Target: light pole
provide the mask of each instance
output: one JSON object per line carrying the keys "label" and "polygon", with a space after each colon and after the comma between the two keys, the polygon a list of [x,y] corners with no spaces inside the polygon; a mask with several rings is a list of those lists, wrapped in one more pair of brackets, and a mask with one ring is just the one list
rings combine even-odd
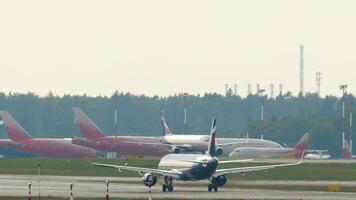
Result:
{"label": "light pole", "polygon": [[184,132],[182,133],[186,134],[187,132],[187,96],[190,94],[186,93],[183,93],[184,101]]}
{"label": "light pole", "polygon": [[32,183],[30,182],[32,181],[28,182],[28,187],[29,191],[28,196],[28,200],[31,200],[31,189]]}
{"label": "light pole", "polygon": [[347,86],[347,84],[342,84],[344,85],[340,85],[339,88],[340,89],[342,90],[342,149],[346,148],[345,147],[345,98]]}
{"label": "light pole", "polygon": [[39,200],[41,199],[41,178],[40,180],[41,172],[41,163],[38,163],[38,196]]}
{"label": "light pole", "polygon": [[264,95],[265,89],[260,89],[259,88],[258,93],[261,94],[261,112],[260,125],[260,129],[261,139],[264,139],[263,131],[264,125]]}
{"label": "light pole", "polygon": [[106,181],[106,187],[107,185],[106,194],[106,200],[109,200],[109,183],[110,183],[109,179],[107,180]]}
{"label": "light pole", "polygon": [[117,111],[119,110],[115,109],[114,112],[114,132],[116,140],[118,137],[117,138],[118,134],[118,125],[117,118],[118,120],[117,115]]}
{"label": "light pole", "polygon": [[352,139],[352,112],[350,112],[350,131],[349,140],[350,146],[351,158],[352,156],[352,142],[353,144]]}
{"label": "light pole", "polygon": [[70,184],[70,200],[71,200],[75,199],[73,197],[73,188],[74,184]]}

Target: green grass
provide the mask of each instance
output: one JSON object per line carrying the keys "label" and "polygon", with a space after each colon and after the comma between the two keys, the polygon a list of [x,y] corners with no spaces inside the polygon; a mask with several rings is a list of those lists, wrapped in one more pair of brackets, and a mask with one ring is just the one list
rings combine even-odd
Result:
{"label": "green grass", "polygon": [[42,164],[41,165],[41,175],[57,175],[80,176],[135,176],[138,174],[133,172],[118,173],[115,169],[103,168],[91,165],[92,162],[105,163],[115,164],[119,165],[123,165],[128,162],[130,165],[139,166],[152,167],[156,167],[158,163],[158,159],[128,159],[130,160],[122,159],[109,160],[107,159],[63,159],[41,158],[5,158],[0,160],[0,174],[38,174],[38,163]]}
{"label": "green grass", "polygon": [[[303,163],[302,165],[289,167],[284,167],[268,170],[270,171],[260,171],[248,173],[244,176],[238,174],[230,175],[231,178],[236,178],[242,180],[317,180],[352,181],[356,181],[356,164],[332,163]],[[233,167],[232,165],[228,167]]]}
{"label": "green grass", "polygon": [[[6,197],[8,196],[1,197],[0,195],[0,199],[3,200],[23,200],[28,199],[25,197]],[[64,198],[58,197],[41,197],[41,200],[66,200],[70,199],[68,197]],[[110,197],[110,200],[147,200],[147,198],[114,198]],[[106,197],[100,198],[78,198],[76,197],[73,199],[78,200],[104,200],[105,198]],[[32,200],[38,200],[38,197],[32,197]],[[175,199],[166,199],[169,200],[177,200]],[[187,200],[186,198],[185,200]],[[195,200],[197,200],[196,198]]]}
{"label": "green grass", "polygon": [[[156,168],[158,164],[159,159],[115,159],[111,160],[105,159],[62,159],[40,158],[4,158],[0,160],[0,174],[37,174],[37,164],[41,162],[41,175],[57,175],[80,176],[106,176],[115,177],[119,176],[124,177],[138,176],[137,172],[126,172],[120,173],[113,169],[97,167],[90,164],[90,163],[95,162],[124,165],[127,161],[129,165],[147,167],[152,168]],[[331,180],[356,181],[356,163],[349,164],[343,163],[303,163],[302,165],[290,167],[285,167],[269,170],[267,174],[265,171],[252,172],[248,173],[244,176],[237,174],[229,175],[229,179],[236,180],[234,179],[243,180]],[[257,165],[261,163],[236,163],[234,164],[224,164],[225,168]]]}

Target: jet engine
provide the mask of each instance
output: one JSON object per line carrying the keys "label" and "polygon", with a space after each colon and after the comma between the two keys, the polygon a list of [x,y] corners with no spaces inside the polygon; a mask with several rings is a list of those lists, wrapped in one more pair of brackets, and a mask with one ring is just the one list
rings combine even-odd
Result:
{"label": "jet engine", "polygon": [[221,156],[223,153],[223,149],[221,148],[217,148],[216,151],[216,156]]}
{"label": "jet engine", "polygon": [[147,187],[151,187],[154,186],[157,182],[157,177],[150,173],[145,173],[143,177],[142,178],[145,186],[146,185]]}
{"label": "jet engine", "polygon": [[178,148],[176,147],[173,147],[172,150],[173,153],[178,154],[182,151]]}
{"label": "jet engine", "polygon": [[222,175],[221,176],[215,177],[212,179],[212,183],[217,186],[220,187],[226,184],[227,180],[226,176]]}

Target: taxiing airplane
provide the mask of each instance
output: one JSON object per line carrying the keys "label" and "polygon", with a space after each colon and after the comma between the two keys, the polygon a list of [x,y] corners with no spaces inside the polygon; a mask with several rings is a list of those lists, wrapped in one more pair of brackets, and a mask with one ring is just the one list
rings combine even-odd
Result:
{"label": "taxiing airplane", "polygon": [[135,171],[142,175],[143,175],[143,181],[146,186],[151,187],[155,185],[157,181],[157,177],[161,176],[164,177],[164,183],[162,187],[163,192],[169,191],[169,192],[173,191],[173,180],[190,181],[209,180],[208,191],[218,191],[218,187],[223,186],[227,181],[226,175],[236,173],[243,173],[255,171],[266,170],[274,168],[298,165],[302,163],[302,155],[299,162],[292,163],[258,166],[233,168],[219,169],[221,164],[235,162],[245,162],[249,160],[221,161],[216,157],[216,144],[215,140],[216,132],[216,120],[213,119],[207,154],[203,155],[197,154],[169,154],[161,158],[157,169],[129,166],[124,166],[96,163],[92,163],[93,165],[103,167],[113,168],[120,171],[122,170]]}
{"label": "taxiing airplane", "polygon": [[[162,142],[171,145],[174,153],[187,152],[201,152],[205,153],[207,149],[210,136],[208,134],[204,135],[186,134],[182,134],[178,135],[172,133],[166,121],[165,115],[163,111],[161,111],[161,119],[163,130]],[[262,139],[244,138],[217,138],[217,148],[216,150],[217,156],[229,156],[229,153],[238,147],[244,147],[281,148],[282,146],[272,141]]]}
{"label": "taxiing airplane", "polygon": [[239,147],[237,148],[229,154],[230,157],[249,158],[262,158],[291,157],[295,157],[299,158],[306,150],[308,142],[309,137],[309,133],[306,133],[293,148],[287,148],[281,147],[277,148],[255,147]]}
{"label": "taxiing airplane", "polygon": [[3,121],[5,128],[7,131],[10,140],[1,140],[0,143],[1,146],[19,151],[28,153],[39,156],[46,157],[78,157],[89,158],[97,156],[97,151],[93,149],[77,145],[72,144],[70,138],[66,139],[46,138],[32,138],[30,134],[6,111],[0,111],[0,116]]}
{"label": "taxiing airplane", "polygon": [[73,144],[76,144],[88,147],[107,152],[113,152],[125,156],[139,156],[160,157],[167,154],[171,153],[171,146],[169,145],[162,144],[159,138],[152,137],[136,136],[106,136],[102,130],[79,108],[73,108],[73,110],[77,125],[78,125],[84,137],[85,138],[77,138],[72,140]]}

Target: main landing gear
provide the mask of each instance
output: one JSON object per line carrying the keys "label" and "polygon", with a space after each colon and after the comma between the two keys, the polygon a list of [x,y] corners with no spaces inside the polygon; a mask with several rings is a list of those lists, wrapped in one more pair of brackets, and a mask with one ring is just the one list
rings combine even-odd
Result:
{"label": "main landing gear", "polygon": [[173,185],[171,184],[168,185],[164,184],[162,186],[162,191],[164,192],[168,192],[166,191],[171,192],[173,191]]}
{"label": "main landing gear", "polygon": [[164,178],[164,182],[165,182],[162,186],[162,191],[164,192],[168,192],[166,191],[171,192],[173,191],[173,186],[172,181],[173,183],[173,178],[171,177],[165,176]]}
{"label": "main landing gear", "polygon": [[213,189],[215,193],[216,192],[218,191],[218,187],[220,187],[226,184],[227,180],[226,176],[222,175],[221,176],[213,177],[210,178],[209,181],[210,179],[210,184],[208,186],[208,190],[210,193]]}
{"label": "main landing gear", "polygon": [[211,192],[212,192],[213,189],[215,193],[216,192],[218,191],[218,186],[213,184],[209,184],[208,187],[208,191]]}

